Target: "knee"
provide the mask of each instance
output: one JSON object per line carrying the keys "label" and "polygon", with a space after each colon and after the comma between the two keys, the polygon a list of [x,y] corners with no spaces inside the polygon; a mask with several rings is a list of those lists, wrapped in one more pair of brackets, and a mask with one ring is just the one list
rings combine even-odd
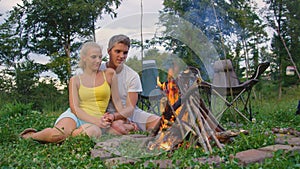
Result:
{"label": "knee", "polygon": [[160,117],[156,115],[153,115],[151,116],[147,119],[146,128],[147,131],[151,131],[151,130],[155,129],[160,125],[161,117]]}
{"label": "knee", "polygon": [[156,115],[152,115],[150,116],[149,116],[147,120],[147,124],[153,124],[154,125],[158,123],[158,121],[159,123],[161,119],[162,118]]}
{"label": "knee", "polygon": [[100,128],[97,126],[95,125],[90,126],[86,127],[84,132],[82,133],[84,133],[90,137],[94,137],[98,138],[101,137],[102,133],[101,128]]}
{"label": "knee", "polygon": [[101,128],[100,128],[97,126],[94,125],[92,126],[87,130],[86,129],[86,134],[90,137],[97,137],[95,138],[101,137],[102,133]]}

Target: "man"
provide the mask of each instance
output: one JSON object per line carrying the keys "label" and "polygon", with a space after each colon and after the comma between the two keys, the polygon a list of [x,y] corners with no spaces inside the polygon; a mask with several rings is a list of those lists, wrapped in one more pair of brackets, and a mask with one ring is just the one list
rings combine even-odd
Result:
{"label": "man", "polygon": [[138,74],[131,68],[124,64],[127,58],[130,46],[130,40],[127,36],[123,35],[114,35],[109,41],[108,47],[107,51],[109,55],[109,60],[106,64],[102,64],[100,68],[102,70],[109,68],[116,70],[116,74],[118,85],[119,95],[122,102],[124,108],[131,106],[135,107],[129,112],[123,113],[117,112],[114,106],[110,101],[107,111],[113,115],[113,121],[112,125],[113,129],[115,125],[117,127],[123,126],[117,123],[118,120],[124,120],[128,119],[136,124],[139,129],[143,131],[150,131],[154,132],[158,129],[160,122],[160,117],[156,115],[148,113],[140,109],[136,106],[138,99],[138,93],[142,91],[142,87],[140,79]]}

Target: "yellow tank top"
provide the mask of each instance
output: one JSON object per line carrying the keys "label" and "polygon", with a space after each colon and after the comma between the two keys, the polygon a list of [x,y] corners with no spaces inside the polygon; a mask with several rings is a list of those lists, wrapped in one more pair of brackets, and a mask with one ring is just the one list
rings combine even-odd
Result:
{"label": "yellow tank top", "polygon": [[109,101],[111,93],[110,88],[110,86],[106,80],[105,74],[103,71],[104,82],[102,85],[95,87],[90,88],[82,85],[80,77],[79,76],[80,81],[79,94],[80,103],[80,107],[87,113],[93,116],[97,117],[101,117],[106,111]]}

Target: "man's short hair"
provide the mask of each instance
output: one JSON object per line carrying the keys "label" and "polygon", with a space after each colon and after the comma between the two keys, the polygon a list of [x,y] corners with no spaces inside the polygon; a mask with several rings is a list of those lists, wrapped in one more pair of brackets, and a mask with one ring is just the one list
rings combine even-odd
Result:
{"label": "man's short hair", "polygon": [[110,38],[108,46],[108,50],[111,50],[115,44],[120,43],[122,43],[128,46],[129,49],[130,47],[130,41],[129,37],[125,36],[127,35],[120,34],[118,35],[114,35],[114,36]]}

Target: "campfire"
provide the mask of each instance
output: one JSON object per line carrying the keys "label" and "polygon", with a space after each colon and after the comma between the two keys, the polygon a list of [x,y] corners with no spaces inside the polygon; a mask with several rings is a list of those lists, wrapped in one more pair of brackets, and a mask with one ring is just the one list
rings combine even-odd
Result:
{"label": "campfire", "polygon": [[[172,78],[168,78],[168,84],[170,83],[174,87],[168,90],[170,91],[166,91],[168,89],[162,89],[166,92],[166,97],[164,105],[164,110],[162,113],[162,118],[160,128],[153,142],[148,145],[148,149],[152,150],[155,149],[173,150],[181,146],[184,141],[188,141],[188,146],[192,146],[197,147],[201,146],[206,152],[212,152],[212,146],[214,145],[221,149],[224,147],[221,143],[227,141],[230,137],[235,136],[239,134],[239,132],[225,131],[225,129],[221,126],[207,107],[201,96],[201,86],[197,85],[201,83],[201,78],[196,79],[196,81],[193,85],[189,87],[184,89],[179,86],[175,86],[174,80]],[[177,97],[175,101],[173,96],[179,96],[177,95],[181,94],[181,98]],[[167,86],[169,85],[164,85],[160,84],[160,86]]]}

